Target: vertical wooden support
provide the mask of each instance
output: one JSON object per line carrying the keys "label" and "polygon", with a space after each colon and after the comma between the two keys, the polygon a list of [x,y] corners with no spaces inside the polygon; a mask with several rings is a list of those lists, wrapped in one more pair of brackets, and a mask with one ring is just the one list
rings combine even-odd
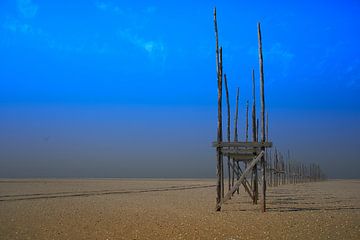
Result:
{"label": "vertical wooden support", "polygon": [[[246,121],[245,136],[245,142],[248,142],[249,133],[248,129],[249,131],[249,123],[248,119],[249,115],[249,102],[247,99],[246,106]],[[244,164],[246,170],[247,167],[247,162],[245,160]]]}
{"label": "vertical wooden support", "polygon": [[[252,132],[253,142],[257,142],[257,135],[256,116],[256,104],[255,85],[255,73],[253,68],[252,73],[252,91],[253,97],[252,116]],[[258,183],[257,168],[257,164],[255,164],[252,171],[252,179],[253,199],[253,204],[257,204],[258,194]]]}
{"label": "vertical wooden support", "polygon": [[[260,87],[261,107],[261,137],[262,142],[266,142],[265,133],[265,104],[264,85],[264,81],[263,64],[262,45],[261,30],[260,23],[258,23],[258,39],[259,57],[260,77]],[[262,168],[262,182],[263,180],[262,187],[262,211],[265,212],[266,210],[266,188],[265,161],[265,157],[263,156],[261,160]]]}
{"label": "vertical wooden support", "polygon": [[[265,166],[267,170],[267,183],[271,181],[268,180],[270,180],[269,178],[270,174],[269,163],[269,159],[268,148],[266,148],[265,155]],[[269,141],[269,135],[268,130],[269,132],[268,126],[269,128],[268,124],[269,120],[268,122],[268,113],[266,113],[266,141]]]}
{"label": "vertical wooden support", "polygon": [[237,142],[238,140],[238,114],[239,98],[239,88],[237,88],[236,101],[235,111],[234,126],[234,142]]}
{"label": "vertical wooden support", "polygon": [[249,127],[248,120],[249,105],[249,101],[247,99],[246,106],[246,122],[245,137],[245,141],[248,142],[248,125]]}
{"label": "vertical wooden support", "polygon": [[[217,24],[216,11],[216,7],[214,10],[214,26],[215,30],[216,50],[216,61],[217,73],[218,95],[218,112],[217,133],[217,141],[218,143],[222,142],[222,77],[220,59],[220,54],[218,42],[218,31]],[[222,198],[221,193],[221,168],[222,158],[221,147],[217,147],[217,182],[216,187],[217,191],[216,206],[216,211],[220,211],[221,209],[220,203]]]}
{"label": "vertical wooden support", "polygon": [[252,132],[253,142],[257,142],[256,131],[256,103],[255,86],[255,73],[253,68],[252,73],[252,93],[253,97],[252,114]]}
{"label": "vertical wooden support", "polygon": [[[224,171],[223,156],[221,152],[221,196],[223,199],[224,195]],[[222,85],[223,69],[223,60],[222,55],[223,57],[222,51],[222,47],[220,47],[220,73],[221,89],[221,94],[222,92]],[[221,137],[223,140],[222,136]]]}
{"label": "vertical wooden support", "polygon": [[[237,142],[238,140],[238,115],[239,97],[239,88],[237,88],[236,101],[235,113],[234,126],[234,142]],[[235,163],[234,161],[234,165],[237,169],[239,172],[239,163],[237,162]],[[234,185],[234,168],[233,171],[232,185]],[[237,193],[239,193],[239,189],[237,189]],[[237,176],[237,181],[239,178],[239,176]]]}
{"label": "vertical wooden support", "polygon": [[[226,93],[227,112],[227,141],[229,142],[231,141],[230,124],[230,117],[231,119],[230,112],[230,102],[229,97],[228,84],[226,74],[224,74],[225,87]],[[228,190],[232,189],[231,188],[231,180],[230,163],[230,158],[228,155],[227,159],[228,171]],[[223,197],[225,196],[223,195],[222,195]]]}
{"label": "vertical wooden support", "polygon": [[268,116],[268,112],[266,112],[266,140],[269,141],[269,124],[268,126],[269,121]]}
{"label": "vertical wooden support", "polygon": [[258,142],[259,140],[259,120],[257,117],[256,124],[256,138]]}
{"label": "vertical wooden support", "polygon": [[272,163],[272,153],[270,150],[269,159],[269,180],[270,186],[273,186],[273,177],[272,170],[273,172],[272,168],[273,170]]}

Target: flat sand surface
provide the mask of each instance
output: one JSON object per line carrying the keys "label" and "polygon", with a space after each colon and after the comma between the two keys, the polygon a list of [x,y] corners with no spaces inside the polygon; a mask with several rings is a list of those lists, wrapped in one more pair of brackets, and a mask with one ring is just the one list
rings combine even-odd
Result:
{"label": "flat sand surface", "polygon": [[206,180],[190,179],[186,180],[150,179],[114,179],[28,180],[16,180],[2,179],[0,183],[0,239],[152,239],[347,239],[360,239],[360,180],[332,180],[321,182],[290,185],[268,188],[268,212],[260,213],[260,205],[253,205],[250,199],[243,190],[224,205],[221,212],[214,212],[216,194],[213,179]]}

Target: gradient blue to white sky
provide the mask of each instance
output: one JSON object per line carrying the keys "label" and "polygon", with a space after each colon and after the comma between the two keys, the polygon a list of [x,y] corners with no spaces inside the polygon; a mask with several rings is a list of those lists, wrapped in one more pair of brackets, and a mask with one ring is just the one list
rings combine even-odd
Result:
{"label": "gradient blue to white sky", "polygon": [[270,138],[279,150],[285,152],[290,149],[293,159],[306,163],[319,162],[330,178],[360,178],[360,158],[358,154],[360,143],[360,4],[357,0],[333,1],[112,1],[86,1],[0,0],[0,177],[214,177],[216,162],[211,142],[216,139],[217,95],[213,17],[213,7],[217,5],[220,40],[224,54],[224,70],[228,76],[233,114],[236,87],[240,87],[240,136],[244,137],[245,101],[251,99],[251,71],[253,67],[258,81],[257,34],[256,23],[262,23],[266,101],[270,124]]}

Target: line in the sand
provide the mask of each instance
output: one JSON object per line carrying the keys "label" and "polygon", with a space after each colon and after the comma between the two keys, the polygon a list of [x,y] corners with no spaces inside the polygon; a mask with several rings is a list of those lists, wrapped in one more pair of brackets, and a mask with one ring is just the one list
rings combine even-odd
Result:
{"label": "line in the sand", "polygon": [[7,201],[31,200],[39,199],[60,198],[72,197],[91,196],[99,195],[122,194],[140,193],[155,192],[168,191],[185,190],[192,189],[207,188],[214,187],[217,185],[188,185],[184,186],[172,186],[164,188],[142,189],[127,190],[113,191],[108,190],[98,191],[76,192],[71,192],[49,193],[43,193],[45,194],[37,193],[32,194],[10,195],[6,195],[0,196],[0,201],[4,202]]}

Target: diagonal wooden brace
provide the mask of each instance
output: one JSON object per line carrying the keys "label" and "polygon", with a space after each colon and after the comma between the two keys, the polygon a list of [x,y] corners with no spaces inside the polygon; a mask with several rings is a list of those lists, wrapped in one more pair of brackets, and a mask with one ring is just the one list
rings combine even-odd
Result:
{"label": "diagonal wooden brace", "polygon": [[[246,178],[244,178],[243,185],[246,191],[249,195],[251,198],[252,200],[254,196],[252,194],[252,188],[250,184]],[[241,169],[240,167],[239,171],[240,169],[240,174],[244,174],[243,173]]]}
{"label": "diagonal wooden brace", "polygon": [[248,165],[244,172],[242,174],[240,178],[234,185],[221,200],[218,204],[216,208],[220,208],[223,203],[230,199],[233,194],[239,187],[243,182],[246,176],[259,161],[261,160],[262,156],[264,156],[264,151],[261,151]]}
{"label": "diagonal wooden brace", "polygon": [[[244,185],[245,190],[249,195],[251,198],[252,200],[253,198],[253,196],[251,191],[252,189],[250,184],[245,177],[244,180],[242,183],[243,187]],[[230,163],[231,168],[233,169],[235,174],[240,178],[243,173],[240,167],[239,172],[238,170],[234,165]]]}

